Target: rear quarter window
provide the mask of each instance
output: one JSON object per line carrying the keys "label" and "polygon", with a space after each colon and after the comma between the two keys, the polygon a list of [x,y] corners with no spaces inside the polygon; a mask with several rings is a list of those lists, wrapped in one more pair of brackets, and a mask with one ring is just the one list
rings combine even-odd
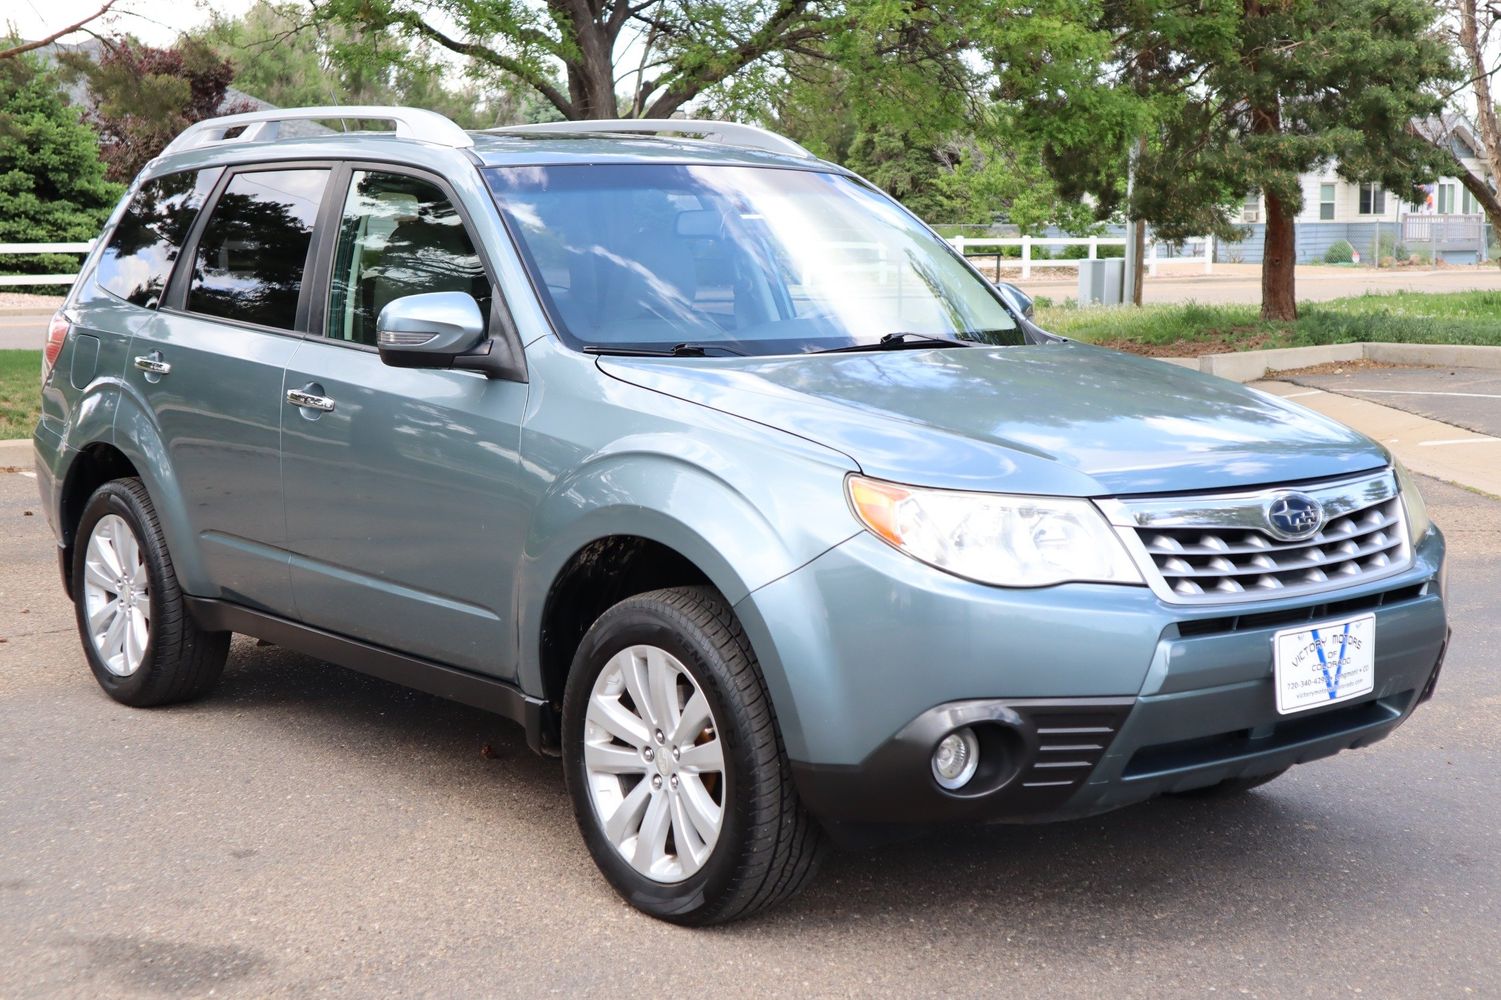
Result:
{"label": "rear quarter window", "polygon": [[135,305],[153,308],[158,304],[189,228],[220,172],[215,169],[174,173],[145,182],[131,200],[100,256],[96,273],[99,284],[109,292]]}

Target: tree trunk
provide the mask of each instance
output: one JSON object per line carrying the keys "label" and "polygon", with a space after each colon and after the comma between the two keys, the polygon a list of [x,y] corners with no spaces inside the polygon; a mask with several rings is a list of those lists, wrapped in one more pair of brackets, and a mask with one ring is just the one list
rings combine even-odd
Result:
{"label": "tree trunk", "polygon": [[[1501,121],[1498,117],[1490,86],[1490,79],[1477,18],[1477,0],[1460,0],[1459,7],[1460,22],[1458,40],[1472,76],[1477,108],[1478,137],[1483,147],[1481,155],[1491,176],[1491,183],[1501,183]],[[1461,165],[1460,178],[1465,187],[1481,202],[1497,240],[1501,243],[1501,205],[1482,178],[1466,177],[1467,172]],[[1501,255],[1496,263],[1501,264]]]}
{"label": "tree trunk", "polygon": [[1261,316],[1262,320],[1291,321],[1297,318],[1295,290],[1296,239],[1294,219],[1283,201],[1269,190],[1264,193],[1267,214],[1262,267],[1262,305]]}

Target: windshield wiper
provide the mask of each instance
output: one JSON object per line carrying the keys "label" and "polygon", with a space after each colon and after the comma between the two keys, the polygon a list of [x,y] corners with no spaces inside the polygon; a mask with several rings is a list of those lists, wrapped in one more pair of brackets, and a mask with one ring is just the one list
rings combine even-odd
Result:
{"label": "windshield wiper", "polygon": [[606,356],[702,357],[710,357],[709,351],[714,350],[721,351],[734,356],[746,356],[744,352],[723,344],[684,342],[665,350],[641,347],[589,345],[582,349],[584,353]]}
{"label": "windshield wiper", "polygon": [[920,344],[932,344],[953,347],[975,347],[977,342],[912,332],[885,333],[877,342],[822,349],[811,353],[817,354],[879,351],[899,349]]}

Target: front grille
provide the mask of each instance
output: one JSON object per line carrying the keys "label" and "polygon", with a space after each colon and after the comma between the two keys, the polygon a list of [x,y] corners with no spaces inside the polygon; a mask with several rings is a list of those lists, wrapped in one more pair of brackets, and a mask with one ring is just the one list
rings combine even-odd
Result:
{"label": "front grille", "polygon": [[1239,631],[1281,628],[1334,617],[1350,616],[1416,599],[1424,594],[1426,585],[1419,583],[1341,601],[1306,605],[1277,611],[1180,621],[1177,626],[1180,637],[1195,637]]}
{"label": "front grille", "polygon": [[[1096,501],[1121,534],[1155,592],[1166,601],[1187,604],[1225,603],[1298,596],[1346,587],[1390,575],[1407,565],[1411,557],[1401,497],[1393,473],[1387,472],[1295,488],[1272,488],[1246,493],[1116,499]],[[1289,497],[1317,500],[1323,523],[1312,537],[1293,541],[1272,528],[1272,508]]]}
{"label": "front grille", "polygon": [[1394,498],[1332,519],[1312,538],[1297,542],[1281,542],[1263,531],[1190,528],[1137,528],[1140,539],[1167,586],[1176,594],[1193,599],[1211,593],[1220,595],[1275,591],[1340,582],[1354,582],[1363,576],[1386,572],[1400,560],[1405,542],[1400,498]]}

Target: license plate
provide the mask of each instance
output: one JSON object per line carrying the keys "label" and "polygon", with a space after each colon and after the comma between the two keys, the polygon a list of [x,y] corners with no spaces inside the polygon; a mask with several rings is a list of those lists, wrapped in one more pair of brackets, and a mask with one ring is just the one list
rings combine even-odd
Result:
{"label": "license plate", "polygon": [[1368,615],[1277,632],[1274,636],[1274,675],[1277,711],[1282,715],[1346,701],[1373,692],[1375,676],[1374,645],[1375,615]]}

